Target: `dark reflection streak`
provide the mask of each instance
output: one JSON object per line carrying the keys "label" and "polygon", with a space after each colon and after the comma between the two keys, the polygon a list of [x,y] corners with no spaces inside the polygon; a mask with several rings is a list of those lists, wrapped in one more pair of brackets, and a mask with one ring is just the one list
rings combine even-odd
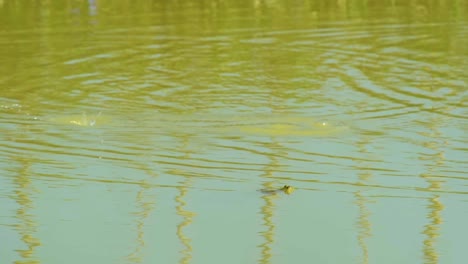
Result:
{"label": "dark reflection streak", "polygon": [[[86,178],[80,177],[74,177],[61,175],[45,174],[37,174],[38,178],[40,178],[44,181],[44,178],[48,178],[69,179],[75,181],[84,181],[97,183],[114,184],[123,184],[136,185],[144,187],[153,188],[171,188],[171,189],[176,187],[175,185],[171,185],[155,184],[145,182],[137,181],[130,181],[107,179]],[[209,189],[205,188],[205,190],[222,191],[231,191],[233,190],[225,189]]]}
{"label": "dark reflection streak", "polygon": [[[441,107],[442,110],[433,107],[429,108],[424,107],[425,103],[413,103],[410,99],[405,100],[382,92],[377,92],[374,90],[382,91],[386,91],[381,87],[379,87],[372,82],[365,74],[358,69],[349,67],[344,67],[342,72],[352,71],[352,75],[350,72],[342,78],[353,85],[350,85],[353,89],[366,95],[369,95],[375,98],[381,99],[407,107],[408,112],[415,107],[420,111],[427,112],[449,117],[460,118],[465,119],[466,117],[462,115],[458,115],[447,111],[446,107]],[[398,95],[405,94],[398,91],[391,90]],[[415,95],[415,93],[406,92],[408,93],[405,95]],[[423,97],[418,95],[419,98]],[[416,98],[414,97],[408,97],[411,98]],[[432,97],[429,98],[432,100]]]}
{"label": "dark reflection streak", "polygon": [[[366,108],[366,113],[378,113],[390,111],[404,111],[400,108],[402,107],[398,105],[399,106],[394,106],[388,107],[388,106],[384,108],[379,108],[375,107],[374,109]],[[368,119],[366,118],[360,117],[362,118],[360,119]],[[372,118],[371,116],[370,118]]]}
{"label": "dark reflection streak", "polygon": [[[468,181],[468,178],[466,177],[448,176],[442,175],[444,176],[438,175],[431,175],[431,178],[434,179],[440,178],[443,179],[453,179],[465,181]],[[440,172],[448,172],[453,174],[454,173],[459,173],[465,175],[466,173],[466,171],[462,171],[448,170],[443,170]],[[466,161],[465,163],[462,164],[466,164]]]}
{"label": "dark reflection streak", "polygon": [[190,167],[204,169],[215,169],[232,170],[236,170],[255,171],[261,171],[261,169],[247,168],[234,167],[222,166],[216,166],[202,165],[193,163],[193,164],[179,162],[167,161],[158,160],[157,162],[163,164],[170,165],[174,165],[184,167]]}
{"label": "dark reflection streak", "polygon": [[[352,167],[353,169],[360,170],[374,171],[387,172],[401,172],[401,171],[396,169],[392,169],[377,167],[372,167],[369,165],[362,165],[364,166],[359,165],[361,166],[356,166]],[[392,176],[394,175],[387,174],[387,176]],[[403,176],[398,174],[394,176]],[[352,159],[354,160],[361,161],[358,159]]]}
{"label": "dark reflection streak", "polygon": [[358,160],[370,162],[375,162],[380,160],[377,160],[369,158],[363,158],[361,157],[359,158],[348,156],[330,155],[321,153],[311,152],[301,152],[304,154],[310,155],[321,156],[334,159],[341,159],[350,160],[350,159],[354,160]]}
{"label": "dark reflection streak", "polygon": [[[196,161],[204,162],[208,163],[227,164],[231,165],[252,166],[260,166],[264,164],[256,163],[247,163],[243,162],[227,161],[222,161],[210,159],[202,158],[192,158],[189,160]],[[180,159],[180,156],[163,155],[159,154],[156,156],[161,157],[177,159]]]}
{"label": "dark reflection streak", "polygon": [[246,148],[237,146],[228,146],[216,144],[213,144],[213,146],[220,148],[235,149],[233,150],[241,151],[245,151],[253,154],[260,155],[270,155],[272,154],[260,151],[255,150],[250,148]]}
{"label": "dark reflection streak", "polygon": [[[55,154],[63,156],[67,155],[73,157],[79,156],[81,158],[85,157],[87,158],[94,159],[101,158],[106,160],[123,161],[135,160],[135,157],[140,156],[142,152],[150,150],[150,148],[144,148],[132,147],[132,151],[121,151],[106,149],[101,141],[97,147],[89,148],[60,144],[53,144],[49,142],[38,141],[34,139],[16,139],[12,142],[7,142],[7,144],[0,144],[0,147],[5,146],[9,151],[18,155],[25,153],[35,152]],[[98,155],[94,153],[100,153]]]}
{"label": "dark reflection streak", "polygon": [[[420,108],[423,106],[423,103],[412,103],[412,102],[408,100],[404,100],[397,98],[392,97],[392,96],[381,93],[375,92],[374,89],[370,89],[367,85],[363,85],[363,82],[371,82],[371,81],[364,77],[354,76],[352,80],[352,76],[347,76],[348,80],[348,81],[352,83],[352,85],[350,85],[353,89],[366,95],[370,95],[373,97],[386,100],[400,105],[403,105],[409,108],[415,107]],[[356,78],[364,78],[363,80],[359,81],[358,82]],[[378,90],[382,90],[381,88]]]}
{"label": "dark reflection streak", "polygon": [[[184,166],[189,167],[204,169],[213,169],[222,170],[251,171],[263,171],[263,169],[247,168],[237,167],[217,166],[213,166],[194,164],[189,164],[177,162],[161,161],[159,159],[158,163],[170,165]],[[281,172],[285,172],[295,174],[314,174],[309,171],[301,171],[295,170],[297,171],[279,170],[278,169],[274,171]]]}
{"label": "dark reflection streak", "polygon": [[[288,155],[282,156],[280,154],[263,152],[253,151],[250,149],[240,147],[228,146],[230,147],[225,146],[221,146],[217,145],[217,147],[221,147],[230,148],[237,150],[249,151],[255,154],[266,155],[273,157],[282,158],[286,158],[291,160],[304,161],[309,162],[313,159],[305,159],[289,157]],[[325,154],[316,152],[302,151],[295,149],[285,148],[290,151],[294,151],[302,154],[314,156],[321,156],[336,159],[347,159],[345,160],[354,159],[361,159],[364,161],[376,161],[369,158],[370,159],[365,159],[347,156],[331,155],[329,155]]]}
{"label": "dark reflection streak", "polygon": [[447,99],[448,98],[437,96],[425,95],[424,93],[420,92],[419,93],[413,92],[406,90],[400,89],[393,86],[391,88],[392,92],[393,91],[397,93],[398,94],[402,94],[410,97],[419,98],[423,98],[432,101],[440,102],[441,101],[446,101]]}
{"label": "dark reflection streak", "polygon": [[327,181],[315,180],[311,179],[305,180],[301,180],[295,179],[295,181],[302,182],[300,181],[312,182],[322,184],[331,185],[329,184],[339,185],[350,186],[358,188],[366,187],[380,189],[391,189],[398,190],[415,191],[429,193],[437,193],[454,194],[467,195],[468,193],[468,192],[456,191],[451,191],[439,189],[432,189],[428,190],[427,188],[416,187],[396,186],[389,186],[372,184],[347,182]]}
{"label": "dark reflection streak", "polygon": [[377,116],[372,116],[360,118],[363,120],[374,119],[394,118],[396,117],[403,116],[420,112],[420,109],[417,109],[412,111],[408,109],[401,109],[401,107],[398,107],[399,111],[401,111],[401,112],[386,114],[382,114],[382,111],[386,111],[381,109],[371,110],[365,110],[368,112],[374,112],[380,114]]}
{"label": "dark reflection streak", "polygon": [[191,172],[183,170],[173,169],[172,170],[168,170],[169,173],[179,176],[186,177],[193,177],[209,179],[216,179],[228,182],[241,182],[246,181],[243,179],[239,179],[225,176],[221,176],[217,174],[215,175],[209,173]]}
{"label": "dark reflection streak", "polygon": [[393,195],[371,195],[367,197],[382,198],[392,198],[409,199],[414,199],[427,200],[427,197],[410,196]]}
{"label": "dark reflection streak", "polygon": [[[134,160],[136,154],[141,154],[139,153],[132,154],[128,153],[124,154],[129,158],[106,155],[102,155],[100,156],[96,154],[89,154],[83,153],[83,150],[77,148],[77,153],[74,152],[53,150],[52,149],[48,150],[38,148],[36,149],[24,146],[25,147],[11,146],[7,146],[8,150],[13,154],[18,155],[22,155],[25,153],[29,153],[33,152],[38,154],[42,154],[47,153],[61,155],[62,157],[66,156],[75,157],[95,159],[101,159],[113,161],[120,161],[127,162],[130,160]],[[96,151],[100,151],[103,149],[97,149],[94,152],[90,150],[90,153],[96,153]],[[52,159],[50,162],[54,162]]]}
{"label": "dark reflection streak", "polygon": [[174,188],[174,186],[170,185],[166,185],[152,184],[144,182],[128,181],[123,180],[107,179],[86,178],[82,177],[76,177],[68,176],[60,174],[61,175],[47,174],[39,174],[37,175],[41,178],[45,178],[43,177],[51,178],[68,179],[76,181],[82,181],[99,183],[114,184],[123,184],[136,185],[148,187],[169,188]]}
{"label": "dark reflection streak", "polygon": [[447,112],[445,107],[440,110],[436,108],[423,109],[425,108],[420,109],[420,111],[427,112],[440,115],[442,116],[455,118],[462,119],[466,119],[466,116],[464,115],[460,115],[448,112]]}
{"label": "dark reflection streak", "polygon": [[31,174],[29,170],[32,165],[29,156],[28,159],[24,159],[17,157],[11,157],[11,160],[16,160],[21,166],[18,175],[14,177],[14,181],[18,188],[15,192],[16,194],[15,199],[20,206],[20,207],[17,211],[17,217],[20,223],[16,224],[15,229],[21,234],[21,239],[27,247],[27,249],[18,249],[15,251],[19,252],[22,259],[14,262],[15,264],[36,263],[42,263],[34,256],[37,247],[41,245],[40,240],[34,236],[34,234],[38,225],[35,221],[33,216],[30,212],[34,207],[33,203],[32,192],[34,192],[34,187],[31,185],[32,181],[29,175]]}

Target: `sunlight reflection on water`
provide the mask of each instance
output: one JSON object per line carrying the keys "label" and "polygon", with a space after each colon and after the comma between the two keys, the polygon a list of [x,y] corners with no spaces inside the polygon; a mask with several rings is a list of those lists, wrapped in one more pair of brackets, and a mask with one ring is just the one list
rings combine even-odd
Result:
{"label": "sunlight reflection on water", "polygon": [[[21,22],[6,4],[0,6],[0,36],[0,88],[0,207],[0,235],[9,241],[0,251],[6,262],[92,262],[249,263],[294,262],[351,263],[461,263],[465,258],[462,238],[468,236],[464,224],[468,219],[466,178],[466,67],[467,22],[455,15],[445,22],[443,14],[454,11],[447,6],[424,12],[442,12],[425,17],[396,16],[400,7],[358,13],[334,3],[326,13],[316,0],[300,8],[289,2],[286,8],[262,1],[246,8],[236,4],[198,6],[176,3],[133,4],[131,9],[121,1],[109,3],[90,1],[88,5],[69,4],[64,17],[47,12],[48,4],[29,11],[43,10],[33,22],[29,16]],[[296,189],[290,194],[266,195],[258,190],[279,190],[286,184]],[[412,6],[402,7],[413,15]],[[467,12],[460,7],[456,14]]]}

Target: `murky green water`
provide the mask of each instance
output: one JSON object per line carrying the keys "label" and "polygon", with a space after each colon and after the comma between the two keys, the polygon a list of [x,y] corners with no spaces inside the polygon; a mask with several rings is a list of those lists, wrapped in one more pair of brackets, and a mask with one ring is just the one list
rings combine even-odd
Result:
{"label": "murky green water", "polygon": [[[468,2],[460,1],[145,1],[144,5],[126,1],[0,1],[0,263],[384,263],[465,263],[468,214],[467,134]],[[286,184],[295,187],[291,194],[258,190],[278,190]]]}

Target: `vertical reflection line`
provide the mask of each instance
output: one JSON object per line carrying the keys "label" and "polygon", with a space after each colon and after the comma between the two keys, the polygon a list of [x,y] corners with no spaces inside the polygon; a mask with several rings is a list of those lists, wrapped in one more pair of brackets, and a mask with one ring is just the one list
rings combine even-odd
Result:
{"label": "vertical reflection line", "polygon": [[[272,246],[274,242],[274,238],[276,227],[273,220],[274,213],[276,206],[274,202],[276,195],[263,195],[262,199],[266,202],[261,208],[263,223],[267,230],[261,233],[265,241],[259,246],[262,250],[260,259],[260,263],[265,264],[271,263],[272,253]],[[279,160],[275,157],[286,157],[287,153],[279,142],[278,143],[274,137],[270,137],[271,142],[267,143],[266,144],[273,154],[268,157],[270,161],[264,168],[264,173],[260,176],[264,180],[262,184],[264,189],[273,189],[274,182],[273,173],[279,166]],[[274,99],[288,98],[288,94],[282,93],[282,89],[276,89],[275,85],[270,86],[271,92],[269,98],[268,97],[270,107],[272,114],[276,112],[281,112],[283,102],[278,102]],[[276,74],[272,73],[269,77],[270,80],[275,80]],[[269,67],[261,67],[264,69],[269,69]]]}
{"label": "vertical reflection line", "polygon": [[[260,263],[264,264],[271,263],[271,256],[272,258],[271,248],[274,242],[275,229],[276,229],[273,219],[274,213],[276,206],[274,200],[278,196],[265,194],[262,198],[266,202],[261,208],[261,212],[263,216],[263,223],[266,228],[265,232],[261,232],[265,242],[260,245],[261,250],[261,254]],[[262,185],[264,189],[274,189],[274,180],[271,180],[274,169],[277,168],[279,163],[276,157],[286,154],[284,153],[275,153],[278,155],[273,155],[269,157],[270,162],[265,168],[265,172],[260,176],[266,180]],[[280,145],[276,143],[272,143],[269,149],[276,150],[282,149]]]}
{"label": "vertical reflection line", "polygon": [[175,200],[178,204],[176,207],[177,214],[184,219],[177,225],[177,236],[181,242],[184,248],[181,250],[182,256],[179,263],[184,264],[189,263],[192,257],[192,251],[193,251],[191,243],[191,239],[184,234],[184,229],[192,223],[192,220],[195,215],[193,212],[185,210],[186,203],[184,200],[187,193],[187,188],[183,186],[190,186],[193,184],[189,178],[185,178],[183,185],[178,187],[179,193]]}
{"label": "vertical reflection line", "polygon": [[426,227],[423,232],[426,236],[426,238],[423,243],[424,243],[423,250],[426,261],[426,263],[433,264],[439,263],[439,254],[438,254],[435,246],[437,237],[439,237],[440,233],[439,229],[442,222],[442,218],[441,214],[443,210],[444,206],[439,200],[440,196],[436,195],[431,198],[429,198],[429,202],[428,206],[429,211],[428,218],[430,219],[430,223]]}
{"label": "vertical reflection line", "polygon": [[[134,244],[134,248],[132,252],[126,256],[126,261],[133,263],[145,263],[148,261],[144,261],[146,241],[145,236],[145,230],[146,224],[149,218],[156,209],[157,197],[154,193],[154,185],[150,182],[154,179],[160,176],[152,170],[150,165],[147,163],[151,164],[148,152],[144,151],[141,155],[132,165],[140,171],[144,172],[148,177],[148,179],[141,182],[137,185],[138,189],[135,199],[135,210],[131,214],[135,216],[134,224],[136,232],[136,240]],[[99,111],[97,115],[89,120],[96,122],[101,115],[101,111]],[[103,143],[103,139],[101,137],[101,144]],[[154,253],[151,247],[151,253]]]}
{"label": "vertical reflection line", "polygon": [[[261,233],[263,237],[265,242],[260,245],[261,251],[261,256],[260,263],[271,263],[271,258],[272,254],[271,251],[271,247],[274,241],[275,226],[273,220],[274,212],[273,214],[275,205],[273,201],[275,195],[264,195],[262,198],[265,202],[264,206],[262,206],[261,211],[262,215],[263,223],[266,228],[266,230]],[[271,182],[262,185],[266,188],[272,188]],[[264,177],[268,175],[263,175]]]}
{"label": "vertical reflection line", "polygon": [[145,245],[144,230],[145,225],[145,221],[149,216],[152,211],[154,211],[155,205],[155,201],[154,197],[148,196],[144,194],[150,189],[145,183],[140,185],[141,188],[136,197],[136,201],[137,207],[139,211],[135,212],[135,214],[137,217],[136,224],[137,236],[137,240],[135,244],[136,246],[133,252],[128,255],[127,259],[133,263],[142,263],[143,250]]}
{"label": "vertical reflection line", "polygon": [[15,177],[14,182],[18,187],[15,198],[20,207],[17,211],[17,218],[21,221],[15,226],[21,236],[21,239],[27,247],[26,249],[17,249],[22,259],[14,262],[16,264],[21,264],[32,263],[30,264],[40,263],[40,261],[34,258],[35,248],[41,245],[40,240],[34,236],[37,226],[33,216],[29,211],[34,208],[32,199],[31,198],[31,194],[34,190],[31,185],[31,181],[28,175],[30,166],[26,160],[19,160],[19,163],[23,165],[17,177]]}
{"label": "vertical reflection line", "polygon": [[[439,200],[439,195],[434,195],[428,199],[428,203],[427,207],[429,212],[427,216],[429,219],[429,223],[424,227],[423,233],[426,237],[423,243],[423,252],[426,263],[432,264],[439,263],[439,255],[436,249],[436,243],[437,239],[440,235],[440,226],[442,222],[442,212],[444,208],[443,204]],[[427,191],[430,192],[436,190],[442,190],[442,182],[433,177],[431,177],[434,173],[435,168],[442,166],[445,162],[444,152],[440,150],[441,145],[447,145],[446,141],[442,143],[429,141],[424,143],[425,147],[436,151],[436,155],[421,156],[420,159],[425,160],[430,160],[429,164],[428,172],[420,175],[428,184]],[[427,123],[433,132],[429,136],[431,139],[436,138],[441,138],[442,136],[435,124],[441,124],[441,120],[433,120]]]}
{"label": "vertical reflection line", "polygon": [[[355,203],[358,207],[359,216],[357,222],[358,230],[358,238],[357,236],[359,246],[362,252],[362,263],[365,264],[369,263],[369,252],[367,243],[367,239],[372,236],[371,222],[368,220],[371,214],[369,209],[367,208],[367,204],[371,202],[370,200],[363,195],[363,191],[361,190],[354,193],[355,199]],[[362,188],[367,184],[372,177],[372,173],[367,172],[357,174],[359,179],[358,184]],[[370,156],[366,147],[370,142],[367,137],[357,143],[358,151],[365,156]],[[365,167],[365,164],[361,164],[361,167]]]}
{"label": "vertical reflection line", "polygon": [[362,195],[361,192],[356,192],[355,195],[357,205],[359,209],[359,217],[357,223],[360,230],[358,236],[358,243],[363,255],[362,263],[365,264],[369,263],[369,256],[368,247],[366,242],[368,238],[372,236],[371,229],[371,224],[369,220],[370,215],[370,211],[367,209],[366,204],[369,203],[369,199]]}
{"label": "vertical reflection line", "polygon": [[[184,179],[183,183],[179,186],[177,186],[177,190],[179,191],[179,195],[176,196],[175,200],[177,204],[176,209],[177,214],[182,217],[183,220],[177,225],[176,234],[184,248],[180,251],[182,255],[179,263],[185,264],[190,262],[192,258],[192,253],[193,251],[191,243],[191,239],[184,234],[184,229],[192,223],[192,219],[196,214],[193,212],[186,210],[185,207],[188,204],[185,202],[185,198],[188,192],[187,189],[191,187],[193,184],[189,173],[179,173]],[[181,149],[181,153],[185,151],[184,159],[190,159],[190,150],[189,152],[188,147],[190,140],[190,136],[186,134],[178,136],[183,138]]]}

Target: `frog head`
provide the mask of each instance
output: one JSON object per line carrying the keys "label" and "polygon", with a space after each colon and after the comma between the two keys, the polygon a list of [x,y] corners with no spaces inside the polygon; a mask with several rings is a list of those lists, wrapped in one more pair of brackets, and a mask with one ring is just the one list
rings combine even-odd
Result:
{"label": "frog head", "polygon": [[293,187],[288,185],[284,185],[281,189],[284,193],[288,194],[292,194],[290,193],[294,192],[294,188]]}

